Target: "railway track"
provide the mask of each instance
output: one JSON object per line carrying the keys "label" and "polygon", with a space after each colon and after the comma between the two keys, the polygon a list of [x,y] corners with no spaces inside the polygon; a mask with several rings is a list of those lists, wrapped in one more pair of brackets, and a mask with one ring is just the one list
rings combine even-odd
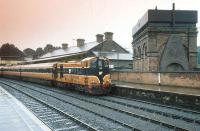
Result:
{"label": "railway track", "polygon": [[[97,129],[91,126],[84,122],[79,120],[71,115],[66,113],[55,107],[39,99],[37,99],[29,94],[21,91],[20,90],[16,90],[19,92],[14,92],[18,94],[17,100],[18,99],[20,99],[38,118],[46,124],[53,130],[58,131],[69,130],[73,130],[88,131],[86,130],[93,131],[97,131]],[[4,83],[4,88],[10,91],[10,89],[7,89],[11,87],[10,85]]]}
{"label": "railway track", "polygon": [[[88,126],[89,127],[85,129],[92,130],[113,130],[111,129],[118,130],[130,130],[140,131],[140,130],[134,127],[116,120],[111,119],[108,117],[106,117],[95,112],[79,107],[74,104],[74,105],[71,103],[67,103],[69,104],[64,106],[62,100],[57,101],[57,102],[55,101],[56,97],[54,97],[50,98],[41,96],[43,94],[39,94],[39,92],[31,92],[23,89],[19,89],[20,87],[13,84],[6,83],[4,80],[4,82],[0,81],[0,85],[4,88],[10,92],[9,88],[16,90],[22,94],[24,94],[33,99],[39,101],[48,106],[54,109],[58,110],[63,114],[67,114],[78,121],[78,123],[86,127]],[[78,111],[82,112],[81,111],[80,109],[87,111],[92,114],[96,116],[95,117],[90,114],[94,119],[92,119],[91,118],[91,117],[86,116],[91,119],[92,120],[88,122],[86,119],[85,122],[80,120],[81,118],[80,116],[72,115],[68,114],[64,109],[69,108],[69,106],[70,105],[71,105],[79,108],[79,110],[75,109]],[[47,122],[45,123],[45,119],[39,117],[44,123],[52,127],[52,126],[51,122]],[[38,107],[36,105],[36,112],[40,109],[45,111],[46,108]],[[46,120],[51,120],[58,119],[53,117],[50,115],[49,117],[47,114],[48,119]],[[59,129],[52,129],[55,130],[65,130],[65,128],[61,128]],[[55,105],[51,104],[53,103],[48,103],[47,100],[52,101]],[[30,104],[27,106],[35,107]],[[104,123],[98,123],[98,121],[103,122]],[[62,108],[59,106],[65,107],[61,109]],[[58,106],[56,108],[56,105],[60,105]],[[84,113],[80,113],[83,115],[84,115]],[[43,100],[40,99],[43,97]],[[92,121],[93,121],[95,123],[90,122]],[[36,116],[38,116],[37,113],[36,114]],[[77,129],[78,131],[81,129]],[[88,123],[91,123],[90,124],[86,124]],[[75,110],[70,110],[73,111]],[[99,125],[102,124],[101,126]],[[27,86],[26,88],[28,88]],[[20,100],[22,100],[21,98]],[[96,119],[97,121],[95,121]],[[76,130],[75,128],[74,130]],[[94,128],[95,127],[97,128]]]}
{"label": "railway track", "polygon": [[[195,123],[200,125],[200,112],[183,108],[176,107],[167,105],[165,105],[154,103],[149,102],[135,99],[128,98],[117,96],[112,95],[110,98],[99,98],[106,101],[110,101],[111,102],[120,104],[126,106],[131,107],[153,113],[161,114],[167,117],[171,117],[177,119],[183,120],[187,122]],[[167,109],[163,111],[163,110],[150,109],[145,106],[135,106],[134,104],[130,104],[126,102],[128,101],[142,103],[146,105],[150,105],[160,107],[166,108]],[[192,118],[187,115],[183,116],[183,112],[184,113],[190,114],[195,116],[195,118]],[[177,113],[172,113],[172,112],[168,110],[175,110],[176,112]],[[120,102],[120,99],[121,100],[125,101],[124,102]],[[117,101],[118,99],[119,101]],[[115,99],[112,99],[113,98]]]}
{"label": "railway track", "polygon": [[[186,109],[180,108],[164,105],[153,103],[148,102],[134,99],[124,98],[116,96],[108,96],[104,97],[95,97],[95,99],[103,100],[104,103],[106,101],[110,102],[118,104],[124,106],[128,107],[145,111],[151,113],[162,115],[170,118],[177,119],[188,122],[193,123],[200,125],[200,112],[195,111]],[[88,102],[95,103],[94,101],[92,102],[86,97],[81,95],[76,94],[76,96],[74,93],[69,94],[70,92],[64,93],[63,90],[59,90],[50,88],[46,88],[51,91],[52,91],[65,95],[78,99],[83,100]],[[160,107],[155,109],[149,107],[151,104],[151,106]],[[196,117],[192,117],[188,116],[188,113],[192,115]],[[139,105],[138,103],[147,104],[145,105]],[[41,86],[41,88],[44,88],[44,86]],[[162,109],[165,108],[167,108],[164,110]],[[96,103],[99,104],[97,101]],[[161,107],[163,107],[163,108],[159,108]],[[173,111],[174,109],[175,111],[175,112]],[[66,92],[66,90],[64,91]],[[90,97],[89,99],[91,99]],[[110,104],[112,103],[108,103]],[[104,106],[103,104],[102,106]],[[184,114],[185,113],[187,114]]]}
{"label": "railway track", "polygon": [[[48,88],[44,89],[44,86],[40,86],[40,88],[31,89],[31,90],[38,91],[41,93],[45,93],[41,91],[42,89],[47,90],[47,94],[57,93],[58,96],[58,94],[63,98],[67,96],[68,97],[82,101],[105,108],[118,112],[131,116],[135,118],[140,119],[149,123],[155,124],[165,128],[165,129],[178,130],[194,130],[199,129],[199,120],[194,119],[189,117],[189,118],[176,115],[155,110],[149,109],[142,107],[140,107],[126,103],[125,103],[110,99],[110,97],[92,97],[84,96],[82,95],[80,98],[80,94],[73,94],[67,93],[67,94],[62,91],[55,89]],[[32,85],[26,84],[24,86],[24,82],[23,84],[17,83],[13,81],[8,81],[21,86],[28,88],[31,88]],[[133,129],[137,129],[125,122],[120,122],[119,120],[115,120],[115,122],[123,124]],[[79,108],[86,110],[86,108],[84,107],[80,107],[79,105]],[[98,115],[97,111],[92,113],[94,113]],[[110,120],[113,118],[106,118]],[[50,96],[53,97],[58,98],[55,96]],[[59,99],[65,102],[67,102],[61,99]],[[115,106],[112,104],[114,102]],[[143,114],[140,112],[143,111]],[[177,124],[177,123],[181,123],[182,124]],[[76,106],[78,105],[74,105],[72,106]],[[155,114],[157,114],[156,118]],[[106,117],[104,116],[102,115],[102,117]],[[166,117],[165,119],[162,117]],[[111,97],[111,98],[115,98],[113,97]],[[87,111],[89,111],[88,108]]]}
{"label": "railway track", "polygon": [[[188,109],[184,108],[175,107],[175,106],[166,105],[155,103],[150,102],[146,101],[139,100],[137,99],[124,97],[112,95],[112,97],[122,99],[128,100],[129,102],[129,100],[138,102],[146,104],[149,104],[157,106],[162,107],[169,109],[173,109],[179,111],[192,114],[196,115],[200,115],[200,112],[193,110]],[[198,110],[200,111],[200,109]]]}

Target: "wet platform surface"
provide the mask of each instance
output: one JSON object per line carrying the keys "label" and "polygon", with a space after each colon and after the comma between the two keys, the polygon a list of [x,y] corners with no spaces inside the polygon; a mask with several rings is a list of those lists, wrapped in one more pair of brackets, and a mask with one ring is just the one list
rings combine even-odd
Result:
{"label": "wet platform surface", "polygon": [[10,94],[5,90],[1,87],[0,88],[0,131],[50,131],[50,129],[35,116],[19,101]]}
{"label": "wet platform surface", "polygon": [[130,88],[140,89],[145,90],[157,91],[162,92],[167,92],[179,94],[188,95],[196,96],[200,96],[200,87],[199,89],[197,88],[182,87],[174,86],[164,86],[154,85],[138,84],[134,83],[122,82],[112,81],[113,83],[114,84],[119,87]]}

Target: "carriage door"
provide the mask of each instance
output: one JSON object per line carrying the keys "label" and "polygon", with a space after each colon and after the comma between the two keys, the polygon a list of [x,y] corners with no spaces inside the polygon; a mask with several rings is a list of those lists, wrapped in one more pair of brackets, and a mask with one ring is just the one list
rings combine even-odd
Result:
{"label": "carriage door", "polygon": [[63,64],[61,64],[60,67],[60,78],[63,78]]}
{"label": "carriage door", "polygon": [[55,64],[53,70],[53,76],[54,80],[56,80],[58,76],[57,71],[57,64]]}

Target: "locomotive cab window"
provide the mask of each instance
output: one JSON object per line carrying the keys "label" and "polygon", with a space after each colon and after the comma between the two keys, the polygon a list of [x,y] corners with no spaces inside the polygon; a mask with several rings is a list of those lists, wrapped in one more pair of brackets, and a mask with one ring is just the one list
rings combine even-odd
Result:
{"label": "locomotive cab window", "polygon": [[99,69],[102,70],[103,66],[102,60],[99,60],[98,63]]}
{"label": "locomotive cab window", "polygon": [[104,67],[109,67],[109,65],[108,61],[104,61]]}
{"label": "locomotive cab window", "polygon": [[96,68],[97,64],[96,61],[92,61],[91,64],[91,68]]}

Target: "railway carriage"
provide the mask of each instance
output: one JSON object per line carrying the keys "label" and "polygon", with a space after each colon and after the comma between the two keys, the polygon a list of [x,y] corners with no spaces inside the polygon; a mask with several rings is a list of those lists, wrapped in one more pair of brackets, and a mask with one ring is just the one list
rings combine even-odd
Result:
{"label": "railway carriage", "polygon": [[109,70],[109,61],[107,58],[103,57],[90,57],[86,58],[81,61],[70,61],[66,63],[52,63],[32,64],[26,65],[8,66],[1,68],[2,72],[1,72],[3,76],[10,76],[19,78],[23,80],[25,80],[37,82],[39,81],[44,83],[45,82],[49,82],[58,86],[62,86],[70,88],[72,87],[78,90],[84,91],[94,95],[101,94],[105,94],[109,93],[111,87],[111,82]]}
{"label": "railway carriage", "polygon": [[4,76],[15,77],[19,77],[21,73],[20,72],[20,66],[18,65],[16,66],[8,66],[4,67],[6,66],[1,67],[1,75]]}
{"label": "railway carriage", "polygon": [[41,63],[43,64],[38,64],[22,65],[21,68],[21,77],[24,78],[32,78],[45,80],[49,80],[49,81],[53,80],[52,74],[53,66],[56,63]]}

